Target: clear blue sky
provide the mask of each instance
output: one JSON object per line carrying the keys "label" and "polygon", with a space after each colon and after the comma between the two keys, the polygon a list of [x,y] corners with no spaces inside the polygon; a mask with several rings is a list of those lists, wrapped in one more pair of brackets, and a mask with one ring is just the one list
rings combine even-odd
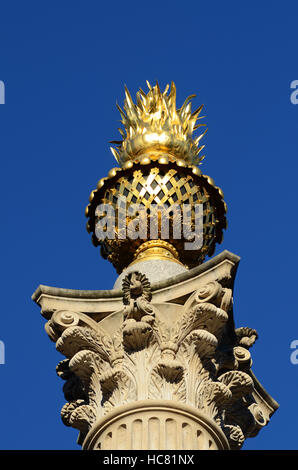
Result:
{"label": "clear blue sky", "polygon": [[101,258],[86,232],[84,211],[90,192],[115,164],[107,142],[118,138],[119,117],[115,102],[123,103],[125,83],[134,95],[139,86],[144,87],[146,78],[153,83],[157,78],[162,86],[174,79],[177,89],[179,107],[187,95],[197,93],[196,105],[204,103],[208,132],[205,138],[206,158],[201,168],[223,189],[228,207],[228,226],[223,243],[216,252],[227,249],[241,256],[235,287],[235,322],[237,327],[248,326],[259,331],[259,339],[252,349],[255,374],[267,390],[281,405],[268,426],[257,437],[247,441],[244,449],[298,449],[297,424],[298,366],[290,363],[290,342],[298,338],[297,275],[297,208],[298,106],[290,102],[290,83],[298,78],[298,1],[211,1],[192,0],[107,2],[93,1],[9,1],[0,4],[0,78],[6,85],[6,104],[0,106],[1,204],[1,293],[0,338],[5,344],[6,363],[0,366],[0,449],[80,449],[76,443],[77,431],[63,426],[59,410],[65,402],[62,392],[63,381],[56,376],[55,367],[62,358],[46,335],[39,308],[32,302],[31,295],[39,284],[80,289],[112,289],[116,275],[112,266]]}

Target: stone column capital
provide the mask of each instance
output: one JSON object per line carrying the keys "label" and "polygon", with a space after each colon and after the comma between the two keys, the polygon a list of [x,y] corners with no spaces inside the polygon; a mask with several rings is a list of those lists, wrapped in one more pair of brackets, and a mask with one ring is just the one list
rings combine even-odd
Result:
{"label": "stone column capital", "polygon": [[123,279],[121,291],[76,291],[40,286],[33,296],[47,320],[46,331],[56,347],[66,358],[57,365],[57,373],[65,382],[64,391],[67,402],[60,412],[64,423],[80,430],[79,443],[86,449],[228,449],[240,449],[245,439],[256,435],[267,423],[278,406],[252,374],[250,349],[257,338],[257,332],[253,328],[244,327],[235,329],[233,311],[233,286],[239,257],[225,251],[199,267],[152,286],[145,275],[137,271],[128,273]]}

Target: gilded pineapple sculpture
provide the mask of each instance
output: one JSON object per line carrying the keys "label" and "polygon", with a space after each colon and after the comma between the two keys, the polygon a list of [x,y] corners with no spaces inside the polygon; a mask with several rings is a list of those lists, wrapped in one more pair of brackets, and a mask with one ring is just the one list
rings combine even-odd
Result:
{"label": "gilded pineapple sculpture", "polygon": [[[207,255],[211,256],[214,252],[216,243],[222,241],[222,232],[226,225],[226,206],[223,200],[223,194],[210,177],[203,175],[197,166],[204,158],[199,156],[204,146],[199,144],[206,131],[193,140],[193,132],[204,124],[196,124],[203,106],[192,113],[190,100],[194,95],[188,98],[180,109],[176,110],[176,89],[173,82],[168,95],[168,85],[162,94],[158,84],[153,87],[148,83],[149,91],[147,95],[141,90],[137,93],[137,102],[136,106],[126,88],[125,92],[124,112],[119,108],[126,134],[119,128],[124,140],[111,142],[117,145],[117,149],[111,148],[113,154],[121,167],[112,169],[107,177],[98,181],[97,189],[91,192],[86,212],[88,218],[87,229],[93,234],[92,239],[95,246],[101,245],[101,254],[113,263],[119,273],[135,260],[152,255],[152,249],[157,247],[156,254],[174,260],[188,267],[192,267],[201,263]],[[148,209],[154,205],[164,205],[170,209],[174,205],[191,204],[192,210],[196,204],[203,204],[204,224],[203,246],[198,250],[185,250],[185,239],[171,236],[172,228],[175,223],[175,214],[169,216],[171,238],[167,239],[158,237],[154,240],[139,238],[133,241],[127,237],[119,238],[119,227],[115,227],[116,239],[99,240],[94,233],[97,221],[96,208],[101,201],[111,204],[117,213],[119,196],[125,197],[127,204],[139,204]],[[133,217],[127,216],[127,226]],[[194,221],[194,214],[192,214],[192,224]]]}
{"label": "gilded pineapple sculpture", "polygon": [[[120,449],[164,449],[183,450],[240,449],[247,437],[254,437],[267,423],[278,406],[253,375],[250,349],[257,338],[257,332],[250,328],[235,328],[233,312],[233,288],[239,257],[226,251],[204,262],[205,256],[212,256],[216,243],[221,243],[223,230],[226,226],[226,206],[223,200],[223,194],[210,177],[203,175],[196,165],[201,163],[201,140],[205,132],[193,139],[193,132],[203,124],[197,124],[202,108],[191,112],[190,96],[180,109],[176,109],[176,89],[174,83],[162,93],[157,83],[153,88],[148,82],[149,93],[138,91],[136,105],[126,88],[124,110],[120,110],[124,129],[119,130],[124,140],[115,142],[112,151],[120,167],[112,169],[91,194],[86,210],[87,226],[95,246],[100,246],[102,255],[114,264],[119,276],[111,291],[82,291],[40,286],[33,295],[47,321],[45,330],[58,349],[66,358],[57,365],[57,373],[65,381],[64,392],[67,401],[61,412],[63,423],[80,430],[78,442],[85,449],[95,450]],[[196,222],[196,204],[202,208],[202,243],[196,250],[188,249],[186,233],[192,230]],[[97,210],[101,203],[117,217],[112,226],[113,230],[100,239],[97,229],[104,216]],[[152,215],[150,211],[153,205],[165,205],[170,230],[163,236],[161,217],[157,217],[153,239],[151,229]],[[142,237],[129,238],[129,226],[140,227],[140,215],[128,209],[137,203],[149,215]],[[190,208],[190,214],[182,229],[180,208],[186,203]],[[105,214],[108,227],[111,216]],[[125,199],[125,209],[118,203]]]}

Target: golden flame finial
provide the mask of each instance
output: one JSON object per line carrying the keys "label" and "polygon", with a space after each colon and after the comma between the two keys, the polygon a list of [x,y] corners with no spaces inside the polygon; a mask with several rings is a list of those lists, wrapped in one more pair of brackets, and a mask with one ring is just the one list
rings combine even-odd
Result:
{"label": "golden flame finial", "polygon": [[110,148],[118,163],[122,166],[128,161],[135,161],[145,157],[155,160],[164,155],[173,160],[182,159],[187,163],[195,165],[200,163],[204,157],[198,155],[205,146],[199,144],[207,129],[194,139],[192,135],[194,131],[205,124],[196,124],[201,117],[202,105],[192,113],[190,100],[196,95],[189,96],[180,109],[176,109],[176,87],[173,81],[169,91],[169,84],[162,93],[157,81],[153,88],[147,80],[149,90],[147,94],[140,88],[136,95],[136,105],[133,101],[127,88],[125,87],[124,111],[117,105],[120,112],[125,130],[118,129],[124,139],[120,141],[111,141],[117,148]]}

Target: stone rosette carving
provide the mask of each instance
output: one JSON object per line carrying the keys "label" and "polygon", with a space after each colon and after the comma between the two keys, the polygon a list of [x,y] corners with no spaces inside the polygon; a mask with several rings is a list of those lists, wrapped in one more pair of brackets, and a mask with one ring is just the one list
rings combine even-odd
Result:
{"label": "stone rosette carving", "polygon": [[[117,409],[135,403],[168,402],[187,407],[214,424],[231,449],[240,449],[245,439],[254,436],[268,421],[264,404],[255,390],[254,379],[250,372],[251,360],[249,349],[257,338],[256,331],[247,327],[231,330],[232,310],[232,289],[224,282],[213,280],[205,283],[190,295],[181,309],[181,314],[172,321],[162,313],[162,309],[153,303],[150,283],[142,273],[132,272],[123,279],[123,308],[121,314],[123,319],[118,329],[109,335],[100,324],[83,313],[56,310],[46,325],[46,330],[52,340],[56,342],[56,348],[67,358],[58,364],[57,373],[65,381],[64,392],[67,402],[61,410],[63,423],[80,431],[79,443],[83,443],[87,435],[100,420],[107,419],[110,413],[116,413]],[[168,304],[174,310],[177,306]]]}

